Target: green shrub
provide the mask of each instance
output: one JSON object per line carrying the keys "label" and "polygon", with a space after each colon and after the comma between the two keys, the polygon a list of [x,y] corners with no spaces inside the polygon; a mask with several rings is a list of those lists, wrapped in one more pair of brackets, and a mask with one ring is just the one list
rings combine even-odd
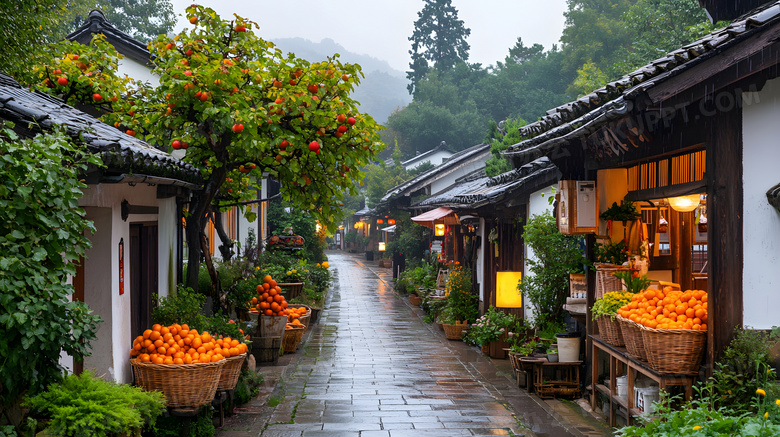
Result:
{"label": "green shrub", "polygon": [[180,286],[176,294],[161,298],[157,306],[152,309],[152,316],[154,320],[162,325],[167,326],[177,323],[182,324],[198,324],[199,319],[203,317],[202,310],[206,302],[206,296],[202,294],[195,292],[190,288]]}
{"label": "green shrub", "polygon": [[[210,404],[201,408],[195,418],[191,419],[186,417],[170,416],[164,416],[159,418],[153,428],[153,437],[209,437],[213,436],[216,430],[213,424],[213,410]],[[185,426],[185,422],[191,420],[189,434],[184,434],[183,430]]]}
{"label": "green shrub", "polygon": [[92,222],[84,219],[84,210],[77,205],[86,186],[80,181],[89,166],[101,167],[103,163],[84,148],[74,146],[68,137],[60,133],[21,140],[10,128],[10,124],[0,123],[0,251],[0,375],[0,410],[17,409],[22,393],[35,394],[63,377],[64,369],[59,363],[62,352],[79,359],[90,354],[90,342],[94,340],[101,319],[84,303],[72,301],[73,286],[68,283],[68,275],[76,275],[76,264],[90,246],[88,236],[96,230]]}
{"label": "green shrub", "polygon": [[162,414],[165,408],[165,399],[161,392],[146,392],[139,388],[107,381],[93,376],[91,372],[85,370],[80,376],[69,375],[59,383],[53,384],[40,394],[27,400],[26,405],[32,409],[32,413],[51,420],[47,429],[52,435],[81,437],[92,436],[113,436],[125,433],[131,436],[149,424],[153,426],[157,417]]}
{"label": "green shrub", "polygon": [[248,370],[242,370],[236,386],[234,390],[234,400],[236,407],[247,403],[258,395],[260,386],[264,380],[263,376],[259,373]]}
{"label": "green shrub", "polygon": [[581,237],[570,236],[561,234],[551,213],[547,210],[544,214],[532,216],[524,226],[523,240],[533,250],[534,258],[529,257],[526,262],[531,275],[525,276],[518,286],[519,291],[533,304],[534,319],[540,322],[544,321],[561,322],[563,318],[563,306],[568,295],[569,279],[569,273],[581,270],[584,259],[580,246]]}

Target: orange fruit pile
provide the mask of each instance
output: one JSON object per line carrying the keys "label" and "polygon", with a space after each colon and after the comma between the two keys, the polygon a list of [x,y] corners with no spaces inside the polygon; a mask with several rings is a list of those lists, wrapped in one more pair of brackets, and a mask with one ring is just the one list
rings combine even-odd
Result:
{"label": "orange fruit pile", "polygon": [[281,294],[281,289],[276,282],[270,275],[266,275],[263,279],[263,283],[258,285],[256,289],[258,296],[251,298],[250,305],[262,315],[273,316],[288,316],[287,308],[288,304],[285,299]]}
{"label": "orange fruit pile", "polygon": [[156,364],[186,364],[215,362],[247,352],[247,345],[229,337],[215,339],[207,332],[199,333],[194,329],[189,329],[188,325],[174,324],[166,327],[155,323],[152,329],[145,330],[143,334],[135,338],[131,352],[131,356],[138,359],[142,362],[148,362]]}
{"label": "orange fruit pile", "polygon": [[300,307],[296,308],[287,308],[288,318],[288,322],[293,323],[297,322],[300,324],[299,318],[305,316],[308,311],[307,307]]}
{"label": "orange fruit pile", "polygon": [[287,323],[285,329],[289,329],[300,328],[306,327],[297,319],[296,319],[291,322]]}
{"label": "orange fruit pile", "polygon": [[658,329],[676,329],[707,330],[707,293],[702,290],[688,290],[684,292],[667,287],[662,290],[648,289],[633,296],[631,302],[618,310],[617,314],[649,328]]}

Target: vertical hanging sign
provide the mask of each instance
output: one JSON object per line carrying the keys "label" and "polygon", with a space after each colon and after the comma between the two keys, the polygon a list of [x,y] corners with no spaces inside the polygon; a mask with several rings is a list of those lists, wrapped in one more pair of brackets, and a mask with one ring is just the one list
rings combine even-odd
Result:
{"label": "vertical hanging sign", "polygon": [[122,295],[124,294],[124,242],[122,237],[119,243],[119,294]]}

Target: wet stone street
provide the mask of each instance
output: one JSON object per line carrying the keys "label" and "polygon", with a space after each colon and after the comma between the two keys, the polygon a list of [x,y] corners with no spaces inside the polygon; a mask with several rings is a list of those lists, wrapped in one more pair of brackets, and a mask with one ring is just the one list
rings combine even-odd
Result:
{"label": "wet stone street", "polygon": [[363,437],[509,435],[547,435],[552,436],[589,435],[564,428],[554,418],[558,413],[543,406],[514,385],[507,359],[500,368],[478,352],[476,348],[457,341],[448,341],[437,327],[422,320],[422,312],[393,292],[389,269],[372,269],[358,256],[341,252],[329,252],[329,264],[336,272],[336,281],[328,295],[319,323],[313,325],[296,353],[283,356],[277,366],[259,366],[258,370],[266,377],[267,391],[229,417],[216,435],[223,437],[265,436],[359,436]]}

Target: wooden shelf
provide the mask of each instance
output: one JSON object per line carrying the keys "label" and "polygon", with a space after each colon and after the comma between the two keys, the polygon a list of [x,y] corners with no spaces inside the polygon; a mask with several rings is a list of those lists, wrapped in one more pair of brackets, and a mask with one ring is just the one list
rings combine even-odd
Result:
{"label": "wooden shelf", "polygon": [[634,380],[637,374],[641,374],[657,382],[660,389],[664,390],[670,386],[683,386],[685,391],[685,400],[689,400],[692,395],[692,385],[697,375],[685,374],[677,374],[661,373],[654,369],[647,363],[629,355],[624,348],[610,345],[603,340],[597,335],[588,335],[592,341],[592,380],[594,384],[598,379],[598,361],[599,351],[605,352],[609,357],[609,379],[611,387],[616,387],[616,378],[623,375],[627,376],[627,399],[620,398],[604,385],[596,384],[596,390],[591,390],[591,406],[595,411],[597,407],[597,392],[601,393],[609,399],[610,407],[609,425],[613,427],[616,425],[615,414],[625,415],[628,426],[632,424],[633,416],[643,413],[634,407]]}
{"label": "wooden shelf", "polygon": [[[609,398],[623,408],[623,410],[618,410],[618,413],[625,416],[625,413],[628,409],[628,400],[623,398],[616,395],[611,395],[609,388],[602,384],[597,384],[596,389],[603,395]],[[633,416],[642,414],[642,411],[635,408],[631,408],[631,415]]]}

